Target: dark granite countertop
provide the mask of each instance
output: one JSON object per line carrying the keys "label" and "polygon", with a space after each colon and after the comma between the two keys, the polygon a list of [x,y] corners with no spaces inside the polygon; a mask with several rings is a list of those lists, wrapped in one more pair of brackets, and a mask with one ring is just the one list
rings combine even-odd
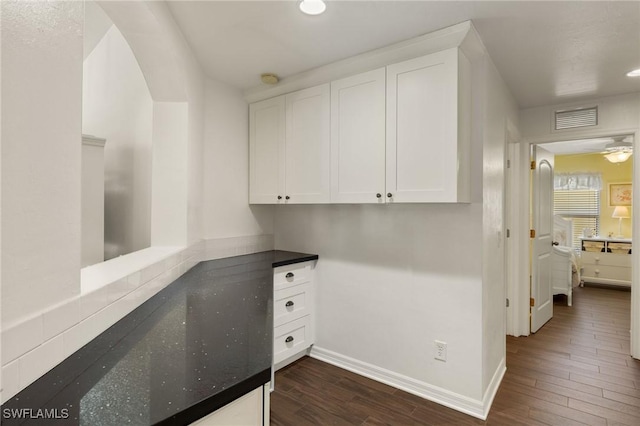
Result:
{"label": "dark granite countertop", "polygon": [[[254,254],[201,262],[14,397],[2,405],[2,424],[100,425],[186,425],[208,414],[269,381],[272,358],[273,315],[273,268],[316,259],[317,255],[279,251],[268,251]],[[30,409],[32,417],[45,410],[62,418],[21,420],[7,418],[8,409]]]}

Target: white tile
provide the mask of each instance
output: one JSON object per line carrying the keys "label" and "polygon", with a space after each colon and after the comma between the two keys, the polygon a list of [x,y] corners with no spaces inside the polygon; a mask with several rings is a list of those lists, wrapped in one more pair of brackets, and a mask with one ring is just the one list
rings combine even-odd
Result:
{"label": "white tile", "polygon": [[108,305],[109,295],[110,288],[108,284],[91,292],[82,294],[80,300],[80,319],[83,320],[94,314]]}
{"label": "white tile", "polygon": [[20,391],[19,374],[18,360],[12,362],[7,364],[2,367],[2,403],[6,402]]}
{"label": "white tile", "polygon": [[64,359],[63,335],[58,336],[49,340],[18,359],[19,373],[19,384],[21,389],[27,386],[50,370]]}
{"label": "white tile", "polygon": [[92,325],[92,321],[85,319],[75,326],[69,329],[62,334],[63,340],[63,347],[65,356],[69,356],[81,348],[100,333],[96,333],[96,327]]}
{"label": "white tile", "polygon": [[62,332],[75,325],[80,321],[80,299],[78,296],[50,309],[43,314],[43,340],[46,341],[62,333]]}
{"label": "white tile", "polygon": [[153,279],[159,275],[164,271],[163,262],[161,261],[153,264],[141,270],[141,284],[147,283],[149,281]]}
{"label": "white tile", "polygon": [[129,283],[127,277],[117,281],[109,285],[107,301],[109,304],[113,303],[127,294],[133,290],[133,286]]}
{"label": "white tile", "polygon": [[132,290],[140,286],[141,282],[141,272],[139,271],[132,274],[127,277],[128,283],[132,286]]}
{"label": "white tile", "polygon": [[12,361],[43,343],[43,318],[41,314],[21,322],[7,329],[2,332],[2,362],[7,363]]}

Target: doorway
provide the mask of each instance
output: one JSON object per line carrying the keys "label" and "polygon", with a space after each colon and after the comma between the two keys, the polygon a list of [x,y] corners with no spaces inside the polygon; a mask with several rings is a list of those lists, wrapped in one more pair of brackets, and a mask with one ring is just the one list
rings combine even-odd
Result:
{"label": "doorway", "polygon": [[[531,331],[529,317],[530,239],[524,237],[514,242],[514,253],[509,268],[508,294],[520,296],[512,304],[511,312],[507,314],[507,329],[509,334],[515,336],[529,335]],[[532,204],[528,196],[531,184],[530,171],[530,149],[533,144],[525,142],[514,145],[511,161],[518,166],[509,173],[513,183],[510,192],[510,198],[516,206],[510,210],[512,233],[529,236]],[[586,155],[586,150],[595,151],[597,156],[601,156],[606,144],[612,142],[612,137],[622,137],[631,136],[635,142],[638,138],[638,131],[600,133],[593,132],[588,139],[566,141],[558,137],[535,142],[541,146],[554,149],[564,144],[567,149],[573,144],[579,150],[576,155]],[[636,218],[605,217],[614,215],[615,206],[609,206],[609,183],[630,183],[628,182],[611,182],[607,180],[603,185],[601,198],[606,203],[602,217],[604,224],[597,232],[609,237],[610,232],[614,238],[621,233],[631,241],[640,237]],[[640,357],[639,318],[640,296],[636,288],[639,278],[637,256],[629,253],[631,280],[631,354],[636,358]],[[632,172],[630,181],[634,197],[638,198],[638,184],[640,184],[640,172],[635,162],[635,155],[629,159]],[[514,210],[521,212],[519,217],[513,217]],[[601,145],[594,149],[596,142]],[[618,226],[622,221],[622,226]]]}

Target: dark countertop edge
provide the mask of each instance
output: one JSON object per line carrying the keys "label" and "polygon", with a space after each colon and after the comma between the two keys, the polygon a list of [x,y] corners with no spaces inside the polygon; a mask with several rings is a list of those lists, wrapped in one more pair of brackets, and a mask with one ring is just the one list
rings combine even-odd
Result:
{"label": "dark countertop edge", "polygon": [[188,425],[201,419],[232,402],[271,381],[271,368],[268,368],[248,378],[217,394],[203,400],[177,413],[172,416],[154,424],[154,426],[165,426]]}
{"label": "dark countertop edge", "polygon": [[273,262],[272,267],[274,268],[282,266],[285,266],[293,264],[300,263],[308,261],[318,260],[320,256],[316,255],[304,255],[304,256],[293,259],[284,260],[280,261]]}

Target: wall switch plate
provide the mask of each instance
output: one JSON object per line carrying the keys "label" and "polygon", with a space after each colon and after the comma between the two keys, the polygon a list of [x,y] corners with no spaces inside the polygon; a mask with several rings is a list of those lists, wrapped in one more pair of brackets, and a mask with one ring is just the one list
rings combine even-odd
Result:
{"label": "wall switch plate", "polygon": [[446,363],[447,349],[447,344],[448,343],[436,340],[434,341],[435,347],[435,349],[434,358],[438,360],[445,361]]}

